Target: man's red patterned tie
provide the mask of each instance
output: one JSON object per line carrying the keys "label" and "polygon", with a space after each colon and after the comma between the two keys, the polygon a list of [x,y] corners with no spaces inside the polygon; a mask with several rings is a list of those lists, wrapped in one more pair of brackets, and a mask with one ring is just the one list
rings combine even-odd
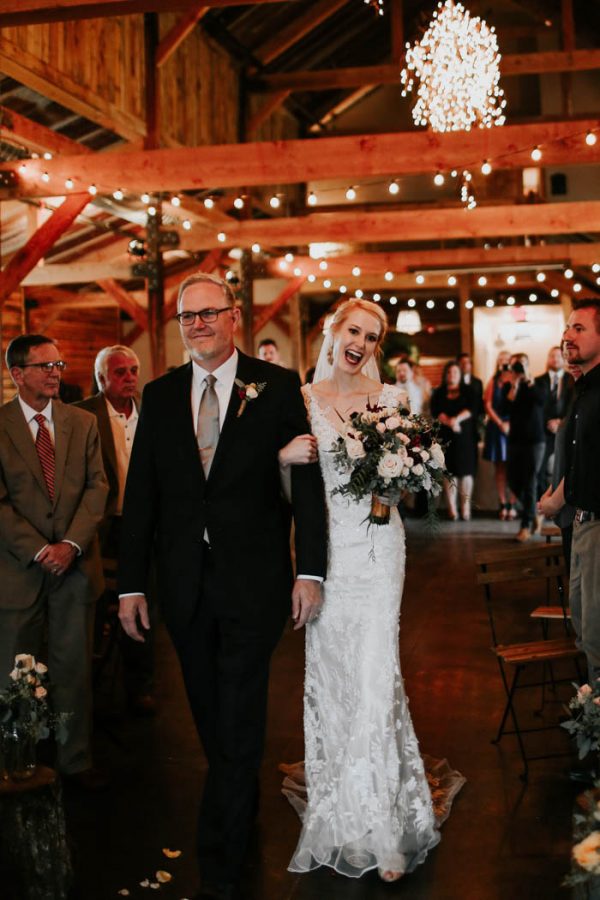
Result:
{"label": "man's red patterned tie", "polygon": [[46,419],[41,413],[34,417],[39,426],[36,439],[36,447],[50,499],[54,501],[55,461],[55,457],[54,446],[50,434],[46,425]]}

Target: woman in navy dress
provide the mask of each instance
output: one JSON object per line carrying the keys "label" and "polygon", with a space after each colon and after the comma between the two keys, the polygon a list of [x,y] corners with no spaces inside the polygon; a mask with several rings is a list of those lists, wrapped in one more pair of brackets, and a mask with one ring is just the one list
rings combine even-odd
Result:
{"label": "woman in navy dress", "polygon": [[503,393],[502,389],[507,377],[510,355],[509,351],[501,351],[497,357],[495,373],[488,383],[484,393],[484,406],[487,417],[484,442],[483,457],[494,465],[495,479],[499,503],[499,517],[503,520],[516,518],[515,498],[508,486],[506,470],[507,448],[509,427],[508,414],[502,408]]}

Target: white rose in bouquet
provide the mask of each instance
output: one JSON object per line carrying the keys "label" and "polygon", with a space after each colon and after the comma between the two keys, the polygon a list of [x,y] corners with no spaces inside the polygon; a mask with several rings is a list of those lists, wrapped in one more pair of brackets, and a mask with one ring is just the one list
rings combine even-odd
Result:
{"label": "white rose in bouquet", "polygon": [[445,459],[443,451],[440,445],[435,442],[431,444],[430,450],[431,458],[428,464],[433,468],[442,468],[445,464]]}
{"label": "white rose in bouquet", "polygon": [[430,457],[430,453],[426,450],[421,450],[420,453],[421,458],[425,463]]}
{"label": "white rose in bouquet", "polygon": [[418,477],[422,476],[424,472],[424,468],[422,464],[418,463],[418,464],[414,465],[412,469],[413,474]]}
{"label": "white rose in bouquet", "polygon": [[395,416],[391,416],[385,420],[385,427],[389,430],[394,430],[400,427],[400,421],[399,417]]}
{"label": "white rose in bouquet", "polygon": [[405,461],[402,458],[398,453],[386,452],[382,457],[378,464],[378,474],[386,480],[390,480],[400,475]]}
{"label": "white rose in bouquet", "polygon": [[346,448],[349,459],[359,459],[364,457],[366,453],[363,443],[359,440],[348,436],[345,439]]}

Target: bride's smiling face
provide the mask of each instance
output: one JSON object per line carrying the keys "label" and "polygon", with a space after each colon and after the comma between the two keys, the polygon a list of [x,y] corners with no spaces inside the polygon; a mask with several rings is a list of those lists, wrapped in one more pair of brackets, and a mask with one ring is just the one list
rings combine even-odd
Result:
{"label": "bride's smiling face", "polygon": [[381,324],[376,317],[359,308],[352,311],[340,325],[334,336],[333,352],[334,356],[334,366],[350,374],[358,374],[372,357],[377,349],[381,330]]}

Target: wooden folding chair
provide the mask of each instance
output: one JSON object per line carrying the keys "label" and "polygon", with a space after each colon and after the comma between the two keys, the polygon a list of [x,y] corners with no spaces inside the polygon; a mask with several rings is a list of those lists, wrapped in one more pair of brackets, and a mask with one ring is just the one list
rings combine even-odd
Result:
{"label": "wooden folding chair", "polygon": [[[521,778],[527,781],[529,761],[563,754],[546,754],[528,757],[523,738],[524,734],[543,731],[557,727],[558,723],[537,727],[521,728],[515,705],[515,692],[521,688],[541,687],[543,710],[548,672],[554,690],[558,681],[571,680],[565,678],[555,679],[553,665],[563,661],[573,661],[576,667],[579,653],[571,631],[564,593],[565,567],[561,546],[556,544],[534,544],[524,547],[482,551],[476,554],[477,582],[483,587],[491,632],[494,653],[497,659],[507,699],[494,743],[498,743],[505,734],[512,734],[516,736],[524,767]],[[536,581],[541,586],[545,601],[554,594],[558,602],[537,604],[529,615],[545,622],[541,640],[514,640],[510,643],[501,642],[497,633],[502,586],[512,588],[520,585],[523,592],[530,594]],[[521,677],[529,667],[542,665],[542,681],[522,683]],[[561,637],[549,639],[547,625],[554,618],[562,623]],[[512,624],[513,636],[518,623],[521,638],[526,629],[524,616]],[[513,724],[513,730],[506,727],[509,714]]]}

